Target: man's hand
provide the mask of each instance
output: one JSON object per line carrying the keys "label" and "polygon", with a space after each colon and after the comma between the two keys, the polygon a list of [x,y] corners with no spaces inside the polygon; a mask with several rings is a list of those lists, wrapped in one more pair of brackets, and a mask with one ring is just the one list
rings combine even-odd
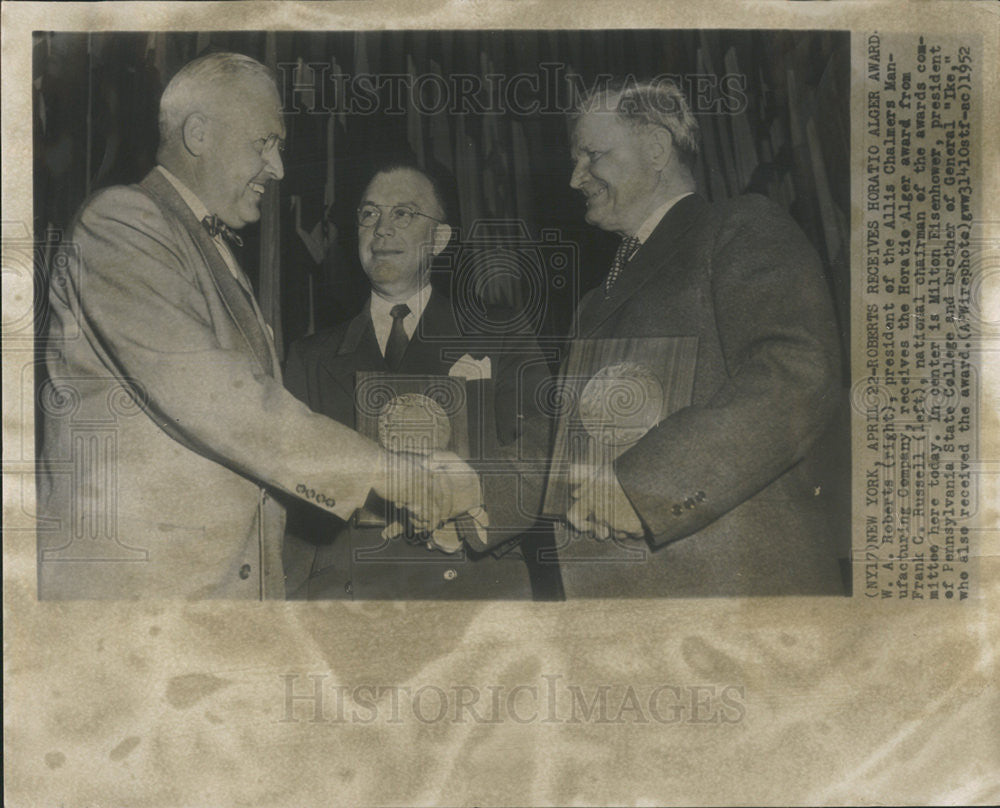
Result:
{"label": "man's hand", "polygon": [[481,485],[478,473],[457,455],[447,451],[436,451],[422,461],[432,474],[432,490],[435,490],[435,498],[446,514],[441,521],[449,520],[480,507],[483,500]]}
{"label": "man's hand", "polygon": [[463,546],[463,541],[460,535],[455,521],[449,521],[444,524],[427,536],[426,545],[428,550],[437,550],[447,554],[452,554],[461,550]]}
{"label": "man's hand", "polygon": [[403,454],[386,454],[385,475],[374,487],[376,494],[408,511],[414,528],[419,531],[432,532],[446,521],[481,506],[482,496],[478,473],[452,452],[436,452],[426,457]]}
{"label": "man's hand", "polygon": [[[373,485],[373,491],[384,500],[408,511],[412,523],[411,528],[425,529],[429,527],[432,519],[436,519],[433,498],[431,494],[431,475],[418,456],[413,454],[382,452],[381,471]],[[393,532],[395,536],[405,531],[406,527],[398,523],[394,523],[399,529]]]}
{"label": "man's hand", "polygon": [[591,535],[602,542],[612,538],[641,538],[644,534],[644,527],[621,486],[611,466],[591,466],[573,465],[570,472],[570,495],[573,500],[567,511],[566,519],[578,532]]}

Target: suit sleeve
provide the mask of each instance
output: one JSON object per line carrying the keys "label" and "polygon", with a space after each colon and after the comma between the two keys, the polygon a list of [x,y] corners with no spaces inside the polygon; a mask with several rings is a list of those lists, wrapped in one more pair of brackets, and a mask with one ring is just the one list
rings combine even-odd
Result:
{"label": "suit sleeve", "polygon": [[259,372],[245,353],[222,347],[213,328],[208,296],[217,293],[206,277],[182,257],[181,236],[146,195],[135,189],[114,189],[96,198],[83,212],[74,233],[80,256],[79,271],[68,273],[59,293],[81,323],[81,338],[90,340],[103,362],[125,380],[149,416],[181,444],[263,484],[304,499],[345,518],[367,497],[381,454],[374,444],[351,430],[309,410],[274,379]]}
{"label": "suit sleeve", "polygon": [[625,492],[658,546],[694,533],[754,495],[799,461],[827,424],[836,401],[839,370],[839,350],[832,304],[816,253],[800,229],[785,214],[763,198],[749,198],[723,221],[711,257],[711,293],[715,324],[725,360],[727,380],[704,405],[686,407],[667,418],[620,458],[615,469]]}

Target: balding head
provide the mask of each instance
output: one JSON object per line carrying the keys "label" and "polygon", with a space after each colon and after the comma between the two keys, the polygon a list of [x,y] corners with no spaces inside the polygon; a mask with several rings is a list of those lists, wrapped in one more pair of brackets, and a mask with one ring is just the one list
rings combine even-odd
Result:
{"label": "balding head", "polygon": [[161,98],[160,117],[161,142],[157,161],[188,186],[208,209],[231,227],[239,228],[260,218],[259,204],[268,182],[282,179],[283,167],[280,152],[284,145],[285,128],[281,118],[280,99],[270,71],[263,65],[247,56],[230,53],[218,53],[199,58],[182,68],[169,84]]}
{"label": "balding head", "polygon": [[161,146],[179,137],[185,120],[191,113],[211,111],[219,107],[225,96],[235,93],[245,93],[250,87],[275,87],[274,75],[270,69],[252,58],[242,54],[223,52],[204,55],[184,65],[169,82],[161,97],[159,111],[159,130]]}
{"label": "balding head", "polygon": [[577,106],[575,120],[590,112],[612,112],[619,122],[632,128],[661,127],[670,133],[674,148],[680,158],[689,169],[694,169],[699,151],[699,134],[698,125],[682,92],[671,80],[661,80],[652,82],[618,84],[591,92],[583,97]]}
{"label": "balding head", "polygon": [[569,184],[584,195],[587,204],[586,221],[603,229],[626,236],[633,236],[655,211],[671,199],[694,190],[692,170],[697,154],[697,128],[686,102],[675,86],[666,82],[600,90],[583,99],[574,117],[571,144],[574,168]]}

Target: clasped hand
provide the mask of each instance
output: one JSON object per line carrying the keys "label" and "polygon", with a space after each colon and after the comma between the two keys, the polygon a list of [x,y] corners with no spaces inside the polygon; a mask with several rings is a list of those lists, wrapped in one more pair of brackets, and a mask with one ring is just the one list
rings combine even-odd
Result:
{"label": "clasped hand", "polygon": [[[386,498],[407,511],[410,529],[415,532],[430,534],[433,544],[434,534],[447,522],[482,505],[482,493],[478,473],[456,454],[448,451],[437,451],[425,456],[400,454],[389,456]],[[392,538],[404,532],[404,526],[396,522],[386,527],[385,536]],[[459,547],[450,540],[439,548],[453,553]],[[444,530],[441,537],[450,536],[455,532]]]}
{"label": "clasped hand", "polygon": [[567,521],[579,532],[602,541],[610,539],[639,538],[644,535],[643,525],[618,480],[613,468],[610,464],[594,466],[575,464],[570,468],[570,492],[571,502],[566,515]]}

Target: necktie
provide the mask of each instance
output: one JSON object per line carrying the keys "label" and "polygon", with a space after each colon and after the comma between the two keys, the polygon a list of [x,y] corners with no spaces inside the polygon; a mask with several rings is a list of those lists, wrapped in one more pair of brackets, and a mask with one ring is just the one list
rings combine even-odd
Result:
{"label": "necktie", "polygon": [[640,246],[639,240],[633,236],[623,238],[616,252],[611,269],[606,277],[604,293],[605,299],[609,298],[613,287],[626,263],[631,259]]}
{"label": "necktie", "polygon": [[397,304],[389,311],[393,321],[386,345],[385,359],[391,370],[397,370],[409,341],[403,326],[403,320],[410,312],[410,308],[405,304]]}
{"label": "necktie", "polygon": [[244,242],[239,235],[215,215],[211,214],[205,216],[202,220],[202,224],[211,237],[215,238],[220,235],[231,244],[242,247]]}

